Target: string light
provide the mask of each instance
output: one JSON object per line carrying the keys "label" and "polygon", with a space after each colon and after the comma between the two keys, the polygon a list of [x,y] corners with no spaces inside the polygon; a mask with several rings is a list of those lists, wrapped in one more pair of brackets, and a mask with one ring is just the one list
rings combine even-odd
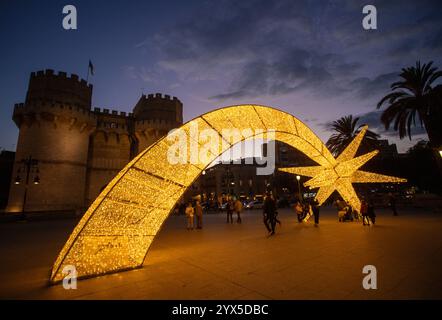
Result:
{"label": "string light", "polygon": [[319,188],[316,199],[320,204],[327,200],[330,195],[336,190],[351,207],[359,212],[361,204],[359,199],[351,183],[399,183],[406,182],[406,179],[357,170],[377,154],[377,150],[368,153],[358,157],[354,157],[369,126],[364,126],[355,138],[337,158],[328,165],[319,166],[279,168],[279,170],[293,174],[311,177],[313,177],[303,184],[311,189]]}
{"label": "string light", "polygon": [[[217,154],[211,153],[201,162],[196,163],[172,164],[167,161],[167,153],[172,143],[165,138],[161,139],[142,152],[127,165],[107,186],[92,204],[77,225],[59,254],[52,269],[50,281],[59,283],[64,277],[62,270],[67,265],[75,265],[79,278],[95,276],[113,272],[131,269],[142,266],[149,248],[163,223],[185,191],[199,176],[214,159],[236,143],[252,138],[255,136],[251,133],[245,136],[235,137],[227,144],[220,138]],[[347,197],[352,204],[356,203],[357,196],[352,194],[351,182],[361,182],[373,177],[378,180],[390,181],[388,177],[352,170],[361,166],[367,158],[354,158],[358,145],[357,138],[348,152],[335,159],[319,138],[301,121],[289,114],[269,107],[253,105],[244,105],[223,108],[208,113],[188,122],[181,127],[192,140],[189,130],[191,126],[197,124],[200,130],[213,129],[222,137],[222,129],[231,128],[242,130],[253,128],[262,128],[264,132],[275,129],[275,139],[291,145],[319,164],[319,166],[300,168],[287,168],[283,170],[293,173],[296,169],[297,174],[314,177],[316,183],[309,183],[310,187],[320,186],[317,198],[325,200],[334,188]],[[331,176],[336,181],[334,186],[327,182]]]}

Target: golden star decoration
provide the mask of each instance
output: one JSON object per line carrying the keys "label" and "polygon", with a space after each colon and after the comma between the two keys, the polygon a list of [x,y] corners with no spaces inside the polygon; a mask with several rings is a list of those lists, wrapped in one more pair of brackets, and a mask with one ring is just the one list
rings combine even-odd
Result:
{"label": "golden star decoration", "polygon": [[278,170],[302,176],[313,177],[303,184],[309,189],[319,188],[315,199],[321,204],[336,190],[351,207],[359,212],[360,211],[361,203],[353,187],[352,183],[402,183],[407,181],[406,179],[385,175],[358,170],[362,166],[377,154],[378,150],[373,151],[363,155],[355,157],[357,151],[369,126],[364,126],[356,137],[334,161],[327,166],[292,167],[282,168]]}

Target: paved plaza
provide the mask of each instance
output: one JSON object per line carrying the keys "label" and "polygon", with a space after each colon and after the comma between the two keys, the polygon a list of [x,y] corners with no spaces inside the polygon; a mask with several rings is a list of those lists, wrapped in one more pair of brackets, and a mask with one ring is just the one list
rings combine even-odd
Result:
{"label": "paved plaza", "polygon": [[[17,299],[405,299],[442,298],[442,215],[419,209],[402,210],[401,215],[394,218],[388,210],[378,210],[378,222],[376,226],[364,227],[357,222],[337,223],[335,209],[323,208],[321,214],[320,228],[315,228],[312,222],[299,225],[295,220],[295,214],[288,209],[280,211],[281,227],[277,227],[277,235],[268,238],[262,223],[261,211],[245,211],[242,224],[225,224],[225,214],[205,214],[204,229],[189,231],[185,230],[185,217],[171,215],[150,250],[143,268],[137,270],[78,281],[78,290],[66,290],[60,285],[48,286],[47,282],[51,265],[76,223],[75,219],[65,220],[1,223],[0,228],[0,298]],[[375,265],[378,275],[378,289],[366,291],[362,286],[362,269],[366,265]]]}

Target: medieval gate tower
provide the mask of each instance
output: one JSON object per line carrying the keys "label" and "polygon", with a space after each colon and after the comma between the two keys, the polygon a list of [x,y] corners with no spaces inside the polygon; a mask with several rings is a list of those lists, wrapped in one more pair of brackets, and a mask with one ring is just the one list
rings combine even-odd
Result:
{"label": "medieval gate tower", "polygon": [[[74,74],[69,76],[64,72],[55,73],[50,69],[31,73],[25,102],[14,106],[13,119],[19,129],[19,133],[7,212],[67,211],[81,211],[87,208],[111,179],[135,156],[172,129],[180,126],[183,121],[182,104],[177,98],[159,94],[142,95],[131,113],[119,112],[114,110],[95,108],[91,110],[92,86]],[[22,160],[33,159],[33,165],[27,169]]]}

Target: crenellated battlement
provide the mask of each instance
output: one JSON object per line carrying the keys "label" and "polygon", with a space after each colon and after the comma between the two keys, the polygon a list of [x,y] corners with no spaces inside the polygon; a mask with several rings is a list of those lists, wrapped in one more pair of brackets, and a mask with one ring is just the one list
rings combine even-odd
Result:
{"label": "crenellated battlement", "polygon": [[94,107],[93,112],[98,115],[109,115],[127,118],[131,118],[133,117],[133,113],[128,113],[124,111],[112,110],[113,109],[104,108],[102,109],[98,107]]}
{"label": "crenellated battlement", "polygon": [[74,83],[79,83],[83,85],[92,89],[92,84],[88,84],[86,80],[82,79],[81,80],[77,74],[71,74],[69,77],[66,72],[62,71],[54,72],[54,70],[50,69],[45,69],[47,70],[42,70],[35,72],[31,72],[30,77],[32,79],[56,78],[63,79],[69,79]]}
{"label": "crenellated battlement", "polygon": [[51,101],[44,99],[39,99],[37,100],[32,100],[27,103],[16,103],[14,106],[13,115],[13,119],[19,128],[24,121],[29,125],[30,125],[37,120],[43,118],[46,120],[56,121],[57,119],[62,120],[62,119],[70,121],[74,118],[77,123],[84,123],[91,127],[95,126],[96,122],[96,116],[91,111],[84,109],[81,105],[68,103],[57,101]]}
{"label": "crenellated battlement", "polygon": [[178,101],[180,100],[176,97],[175,96],[171,97],[172,96],[165,94],[166,95],[162,95],[161,93],[156,93],[154,94],[142,95],[141,99],[151,100],[155,99],[157,100],[159,99],[167,101]]}
{"label": "crenellated battlement", "polygon": [[182,124],[182,110],[183,106],[181,101],[176,97],[172,97],[169,95],[163,95],[159,93],[154,94],[142,95],[133,110],[134,115],[135,119],[140,120],[162,120],[166,121],[175,122],[175,124]]}
{"label": "crenellated battlement", "polygon": [[93,113],[89,110],[84,109],[80,104],[52,100],[42,99],[35,99],[25,103],[18,103],[14,104],[14,112],[18,111],[23,112],[39,112],[53,110],[51,111],[60,110],[68,110],[93,117],[94,117]]}
{"label": "crenellated battlement", "polygon": [[26,104],[36,100],[60,101],[62,103],[69,103],[81,106],[83,108],[89,110],[91,106],[92,91],[93,87],[92,84],[88,84],[84,79],[80,79],[78,75],[74,74],[69,75],[65,72],[59,71],[61,72],[56,73],[51,69],[47,69],[31,73],[30,77],[28,90],[26,98]]}

